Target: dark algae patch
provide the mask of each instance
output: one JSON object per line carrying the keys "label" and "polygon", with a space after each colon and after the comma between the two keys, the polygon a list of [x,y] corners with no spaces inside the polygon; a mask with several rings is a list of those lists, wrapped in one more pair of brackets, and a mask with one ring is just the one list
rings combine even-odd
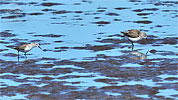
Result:
{"label": "dark algae patch", "polygon": [[50,34],[46,34],[48,35],[33,35],[36,37],[54,37],[52,38],[62,37],[63,35]]}
{"label": "dark algae patch", "polygon": [[92,23],[100,25],[109,24],[110,24],[110,22],[104,21],[100,21],[96,22],[92,22]]}
{"label": "dark algae patch", "polygon": [[142,21],[134,21],[134,23],[144,24],[148,24],[152,23],[152,21],[146,20]]}
{"label": "dark algae patch", "polygon": [[2,31],[4,32],[0,32],[0,36],[3,37],[13,37],[17,35],[11,33],[7,31]]}
{"label": "dark algae patch", "polygon": [[47,7],[59,5],[65,5],[62,3],[53,3],[47,2],[49,3],[43,3],[40,5],[44,6],[48,6]]}
{"label": "dark algae patch", "polygon": [[28,15],[43,15],[43,13],[31,13]]}

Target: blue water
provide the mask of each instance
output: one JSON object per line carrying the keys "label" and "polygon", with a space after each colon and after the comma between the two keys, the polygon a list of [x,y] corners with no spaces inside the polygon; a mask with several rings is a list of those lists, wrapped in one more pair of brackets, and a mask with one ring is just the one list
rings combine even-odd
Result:
{"label": "blue water", "polygon": [[[16,77],[18,79],[24,79],[28,78],[28,82],[18,82],[7,78],[0,78],[1,88],[5,88],[11,86],[17,87],[24,84],[29,84],[33,86],[42,87],[49,84],[45,82],[37,83],[41,78],[46,77],[54,78],[50,81],[65,82],[63,86],[68,86],[81,87],[81,89],[76,89],[76,91],[83,91],[90,87],[95,87],[99,89],[103,87],[116,86],[123,86],[127,85],[131,86],[140,85],[150,87],[157,87],[159,92],[154,95],[157,100],[157,96],[162,96],[166,98],[176,99],[175,92],[178,92],[175,88],[168,87],[165,89],[158,89],[165,84],[176,84],[178,80],[165,80],[165,78],[176,78],[175,71],[173,70],[166,71],[158,68],[167,67],[173,68],[177,62],[178,45],[175,41],[178,33],[177,28],[177,2],[173,0],[167,3],[166,0],[145,0],[132,2],[127,0],[85,0],[60,0],[30,0],[26,1],[20,0],[15,0],[3,1],[1,2],[6,2],[10,4],[0,4],[0,10],[7,9],[21,9],[20,13],[26,13],[25,17],[9,18],[3,18],[14,14],[9,12],[5,13],[0,13],[0,32],[7,31],[17,36],[11,36],[4,37],[1,33],[0,42],[0,54],[0,60],[3,60],[1,65],[2,71],[0,75],[2,77],[7,75]],[[143,78],[139,80],[131,78],[129,81],[119,81],[120,77],[111,77],[99,71],[92,71],[96,68],[94,66],[92,70],[87,67],[74,65],[71,64],[67,65],[63,64],[59,65],[55,65],[54,62],[62,61],[65,60],[75,62],[90,62],[99,61],[103,62],[113,60],[121,63],[120,65],[108,63],[108,70],[110,70],[114,67],[123,68],[142,68],[155,67],[159,73],[155,77],[151,77]],[[47,68],[45,67],[38,70],[50,71],[58,68],[67,69],[75,69],[70,73],[60,73],[60,75],[55,75],[59,73],[53,73],[49,72],[47,76],[42,73],[34,75],[28,75],[22,72],[20,73],[3,72],[3,68],[10,67],[10,62],[14,62],[12,66],[17,66],[14,64],[25,64],[26,61],[36,60],[35,65],[53,64],[52,67]],[[119,32],[128,30],[129,29],[139,29],[148,34],[148,40],[150,40],[148,44],[144,43],[135,43],[134,49],[139,53],[143,53],[142,57],[131,54],[131,45],[127,39],[117,35],[123,35]],[[27,43],[38,42],[45,51],[35,48],[28,53],[27,52],[28,59],[25,59],[23,53],[20,53],[20,63],[17,62],[17,51],[11,48],[16,46],[23,42]],[[9,96],[4,94],[0,96],[0,99],[8,100],[13,99],[27,99],[28,94],[16,93],[16,96]],[[109,46],[114,48],[108,49],[104,49],[96,51],[92,49],[86,49],[94,46],[100,46],[104,47]],[[114,85],[106,82],[99,82],[95,79],[113,79],[117,80]],[[54,3],[61,3],[64,5],[45,6],[39,5],[46,2],[47,3],[51,2]],[[146,94],[133,94],[134,96],[144,98],[151,98]],[[69,75],[80,76],[80,77],[63,79],[62,76],[71,76]],[[122,95],[123,93],[106,92],[107,95]],[[68,13],[59,14],[55,14],[56,11],[64,11],[62,10],[69,11]],[[108,24],[95,24],[100,21],[105,21],[110,23]],[[113,42],[100,42],[98,41],[113,39]],[[150,23],[139,23],[135,21],[150,21]],[[42,13],[42,15],[28,15],[31,13]],[[56,35],[61,35],[56,37],[50,37],[49,34]],[[87,47],[84,49],[75,49],[75,47]],[[161,79],[158,82],[151,78],[159,78]],[[53,60],[39,60],[43,58],[49,58]],[[104,55],[109,58],[99,57],[97,55]],[[53,11],[41,11],[45,9],[52,9]],[[67,91],[61,91],[61,93],[67,94]],[[156,53],[152,53],[151,50],[156,50]],[[28,4],[31,2],[36,2],[36,4]],[[25,3],[19,6],[17,3]],[[78,84],[74,84],[71,82],[79,82]],[[52,93],[46,92],[48,96]],[[82,70],[83,72],[77,71],[74,70]],[[151,70],[148,74],[152,73],[152,68]],[[137,12],[137,10],[141,10],[141,12]],[[151,51],[146,55],[147,51]],[[92,76],[90,77],[82,77],[84,76]],[[171,38],[174,43],[171,43]],[[6,56],[9,55],[16,55],[14,56]],[[147,62],[144,64],[141,62]],[[30,68],[33,65],[29,65]],[[117,72],[113,72],[115,75]],[[108,15],[113,13],[113,15]],[[4,64],[5,61],[7,65]]]}

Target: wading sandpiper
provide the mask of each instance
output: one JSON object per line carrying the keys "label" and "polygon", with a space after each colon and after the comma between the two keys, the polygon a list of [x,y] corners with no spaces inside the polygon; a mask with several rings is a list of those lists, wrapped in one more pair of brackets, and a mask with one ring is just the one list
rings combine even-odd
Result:
{"label": "wading sandpiper", "polygon": [[132,44],[132,50],[133,52],[133,48],[134,46],[133,41],[137,41],[142,39],[145,38],[148,42],[147,38],[147,34],[140,31],[141,30],[134,29],[130,29],[132,30],[128,30],[127,32],[120,32],[123,33],[125,35]]}
{"label": "wading sandpiper", "polygon": [[19,51],[22,52],[26,53],[25,54],[24,54],[27,59],[26,54],[28,52],[33,48],[36,47],[40,47],[38,48],[42,49],[39,45],[38,43],[34,42],[35,43],[25,44],[21,45],[13,49],[16,49],[18,52],[18,57],[19,55]]}

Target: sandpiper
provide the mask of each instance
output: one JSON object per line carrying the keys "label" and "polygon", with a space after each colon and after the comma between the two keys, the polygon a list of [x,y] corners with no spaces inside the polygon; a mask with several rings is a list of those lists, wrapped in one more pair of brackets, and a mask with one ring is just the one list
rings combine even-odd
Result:
{"label": "sandpiper", "polygon": [[132,30],[128,30],[127,32],[120,32],[123,33],[125,35],[132,44],[132,51],[134,46],[133,41],[137,41],[143,39],[141,38],[145,38],[148,42],[147,38],[147,34],[140,31],[141,30],[134,29],[130,29]]}
{"label": "sandpiper", "polygon": [[34,42],[35,43],[25,44],[21,45],[13,49],[16,49],[18,52],[18,57],[19,55],[19,51],[22,52],[26,53],[25,54],[24,54],[27,59],[26,54],[28,52],[33,48],[36,47],[40,47],[38,48],[42,49],[39,45],[38,43]]}

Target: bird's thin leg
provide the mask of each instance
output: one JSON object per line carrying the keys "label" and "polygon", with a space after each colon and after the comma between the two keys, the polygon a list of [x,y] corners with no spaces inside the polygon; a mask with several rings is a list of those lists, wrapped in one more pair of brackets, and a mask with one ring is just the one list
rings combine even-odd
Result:
{"label": "bird's thin leg", "polygon": [[18,52],[18,58],[19,56],[19,50]]}
{"label": "bird's thin leg", "polygon": [[19,62],[19,55],[18,57],[18,64]]}
{"label": "bird's thin leg", "polygon": [[132,52],[134,47],[134,46],[133,42],[129,39],[128,39],[132,44]]}
{"label": "bird's thin leg", "polygon": [[149,51],[149,49],[146,53],[146,56],[147,54]]}
{"label": "bird's thin leg", "polygon": [[19,62],[19,50],[18,52],[18,64]]}
{"label": "bird's thin leg", "polygon": [[134,48],[132,45],[132,50],[133,52],[133,48]]}
{"label": "bird's thin leg", "polygon": [[25,51],[25,54],[24,54],[27,59],[26,53]]}
{"label": "bird's thin leg", "polygon": [[134,46],[134,45],[132,41],[130,40],[129,40],[132,44],[133,48]]}

